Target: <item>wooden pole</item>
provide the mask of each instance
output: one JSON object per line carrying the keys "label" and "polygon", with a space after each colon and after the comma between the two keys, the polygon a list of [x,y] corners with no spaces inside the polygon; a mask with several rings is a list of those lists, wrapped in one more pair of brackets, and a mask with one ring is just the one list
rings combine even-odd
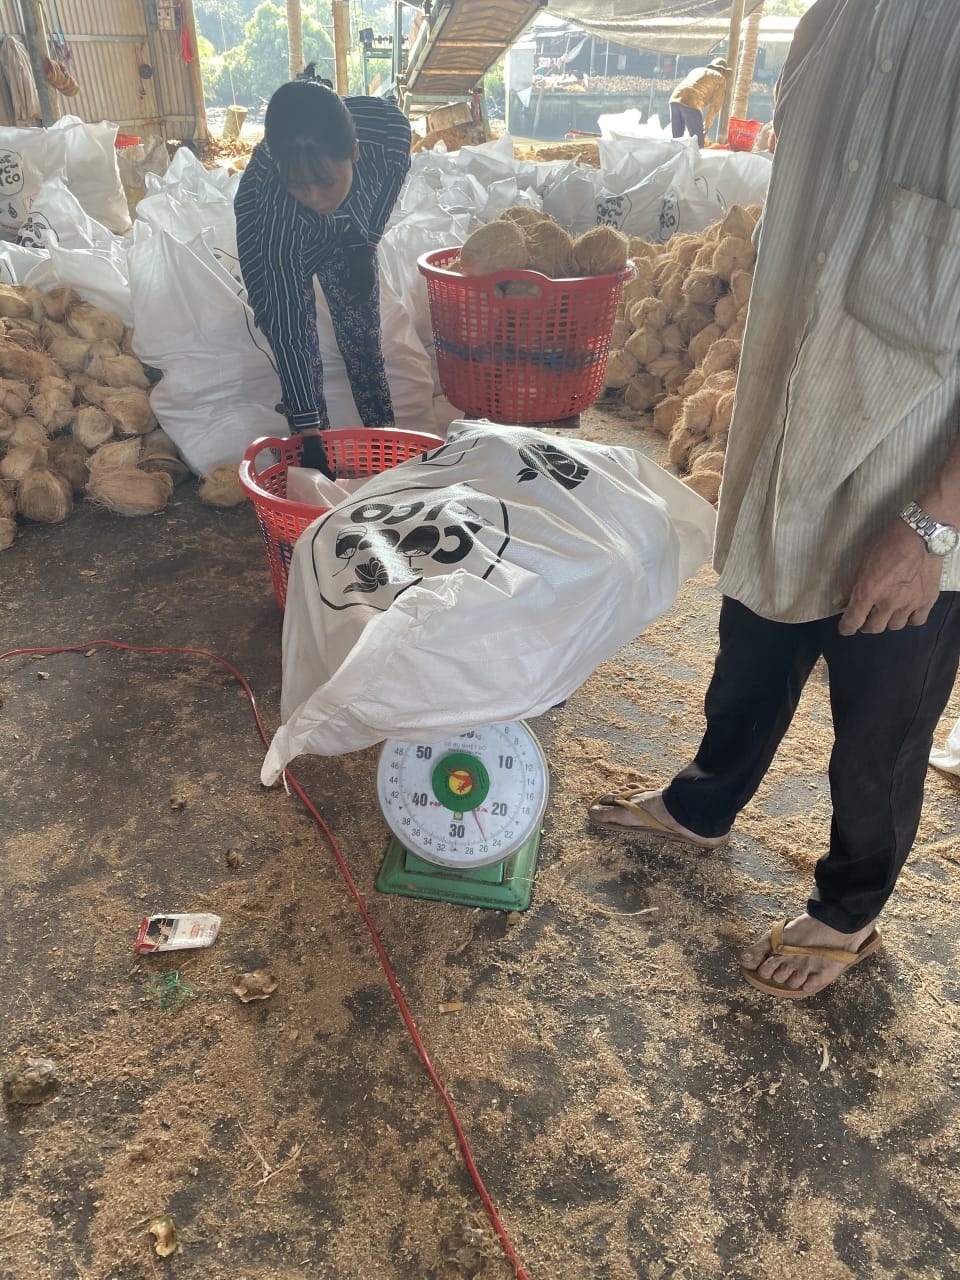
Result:
{"label": "wooden pole", "polygon": [[[730,32],[728,40],[727,61],[734,70],[738,66],[741,30],[745,6],[745,0],[734,0],[731,13]],[[726,89],[718,127],[718,142],[723,146],[727,141],[734,77],[731,73],[727,78]]]}
{"label": "wooden pole", "polygon": [[200,64],[193,0],[183,0],[182,9],[182,17],[187,36],[193,52],[193,58],[187,65],[193,99],[195,121],[193,142],[207,146],[211,140],[206,117],[205,102]]}
{"label": "wooden pole", "polygon": [[762,1],[747,17],[741,54],[738,64],[730,114],[735,118],[744,119],[748,118],[750,92],[752,87],[759,45],[760,27],[764,5]]}
{"label": "wooden pole", "polygon": [[42,125],[51,126],[59,116],[54,110],[50,87],[43,72],[43,60],[47,55],[47,45],[42,13],[37,0],[22,0],[21,8],[24,26],[24,32],[41,108]]}
{"label": "wooden pole", "polygon": [[303,71],[305,66],[303,49],[302,24],[300,0],[286,0],[286,8],[288,35],[289,67],[290,80],[294,79]]}
{"label": "wooden pole", "polygon": [[333,24],[335,71],[335,87],[338,94],[343,95],[348,93],[349,86],[348,82],[347,53],[350,42],[350,23],[349,0],[331,0]]}

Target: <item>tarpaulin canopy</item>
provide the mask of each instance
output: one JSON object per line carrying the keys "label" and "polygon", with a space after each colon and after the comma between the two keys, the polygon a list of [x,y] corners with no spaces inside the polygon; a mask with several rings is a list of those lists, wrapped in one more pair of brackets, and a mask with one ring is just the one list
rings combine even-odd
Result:
{"label": "tarpaulin canopy", "polygon": [[[601,0],[550,0],[549,13],[576,23],[591,34],[614,42],[656,52],[707,52],[716,42],[716,19],[729,16],[732,7],[728,0]],[[747,15],[760,6],[763,0],[746,0],[744,11]]]}

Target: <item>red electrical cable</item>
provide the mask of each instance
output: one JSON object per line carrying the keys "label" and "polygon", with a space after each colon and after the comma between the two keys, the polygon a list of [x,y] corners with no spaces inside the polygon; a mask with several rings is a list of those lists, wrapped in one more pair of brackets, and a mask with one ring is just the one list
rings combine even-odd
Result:
{"label": "red electrical cable", "polygon": [[[475,1162],[468,1140],[453,1103],[432,1063],[393,970],[387,952],[332,832],[295,777],[287,769],[284,775],[290,787],[321,829],[330,847],[346,884],[362,915],[399,1011],[427,1074],[446,1110],[453,1126],[464,1162],[493,1227],[513,1268],[515,1280],[530,1280],[510,1240]],[[102,639],[83,644],[21,648],[0,653],[0,661],[16,657],[44,656],[102,648],[146,654],[183,654],[215,661],[225,668],[240,685],[249,701],[261,739],[268,747],[270,742],[252,690],[246,678],[228,661],[218,654],[199,648],[159,645],[143,646]]]}

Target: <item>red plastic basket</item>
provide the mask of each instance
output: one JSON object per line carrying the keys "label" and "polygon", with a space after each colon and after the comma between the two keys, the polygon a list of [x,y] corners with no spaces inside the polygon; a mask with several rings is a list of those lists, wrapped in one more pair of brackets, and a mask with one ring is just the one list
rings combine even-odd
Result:
{"label": "red plastic basket", "polygon": [[[467,415],[506,423],[534,424],[572,417],[595,402],[601,394],[613,326],[622,287],[633,274],[632,266],[617,274],[556,280],[530,270],[507,271],[474,278],[446,269],[460,256],[458,247],[424,253],[417,264],[426,281],[440,382],[444,396]],[[523,289],[508,290],[509,285],[523,285]]]}
{"label": "red plastic basket", "polygon": [[118,133],[115,140],[115,148],[119,150],[139,145],[142,142],[140,136]]}
{"label": "red plastic basket", "polygon": [[758,120],[744,120],[731,117],[728,123],[727,144],[732,151],[739,151],[750,152],[762,127],[762,123]]}
{"label": "red plastic basket", "polygon": [[[252,500],[266,552],[276,598],[281,609],[285,606],[288,573],[294,545],[303,530],[328,508],[297,503],[286,499],[287,469],[298,464],[302,450],[302,435],[287,438],[265,437],[254,441],[247,450],[239,469],[239,483]],[[444,444],[441,438],[431,434],[391,429],[331,429],[322,433],[327,455],[339,478],[370,477]],[[261,470],[257,470],[258,460],[266,451],[271,461]]]}

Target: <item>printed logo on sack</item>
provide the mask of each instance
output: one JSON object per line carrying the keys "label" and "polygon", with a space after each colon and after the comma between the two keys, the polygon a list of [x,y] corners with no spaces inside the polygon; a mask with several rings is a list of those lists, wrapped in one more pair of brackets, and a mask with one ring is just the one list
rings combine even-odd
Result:
{"label": "printed logo on sack", "polygon": [[679,194],[675,188],[669,188],[662,197],[659,219],[658,237],[661,244],[665,242],[680,230],[680,199]]}
{"label": "printed logo on sack", "polygon": [[59,235],[49,222],[45,215],[41,213],[30,213],[22,224],[18,232],[17,243],[24,247],[31,248],[46,248],[59,242]]}
{"label": "printed logo on sack", "polygon": [[558,447],[545,444],[519,446],[518,451],[525,466],[518,474],[518,480],[522,482],[534,480],[541,476],[545,476],[569,490],[574,489],[584,481],[589,474],[589,469],[581,462]]}
{"label": "printed logo on sack", "polygon": [[4,200],[19,193],[23,188],[24,182],[22,160],[20,154],[14,151],[0,151],[0,200]]}
{"label": "printed logo on sack", "polygon": [[315,531],[312,541],[314,575],[324,604],[338,610],[359,604],[385,611],[405,590],[432,576],[438,576],[454,568],[463,568],[475,576],[486,578],[496,569],[510,540],[507,511],[500,499],[468,492],[426,490],[423,500],[411,499],[411,490],[407,487],[394,500],[389,494],[359,503],[348,511],[342,504]]}
{"label": "printed logo on sack", "polygon": [[600,226],[609,226],[619,230],[632,209],[632,201],[628,195],[616,195],[608,193],[597,201],[596,207],[597,211],[596,223]]}

